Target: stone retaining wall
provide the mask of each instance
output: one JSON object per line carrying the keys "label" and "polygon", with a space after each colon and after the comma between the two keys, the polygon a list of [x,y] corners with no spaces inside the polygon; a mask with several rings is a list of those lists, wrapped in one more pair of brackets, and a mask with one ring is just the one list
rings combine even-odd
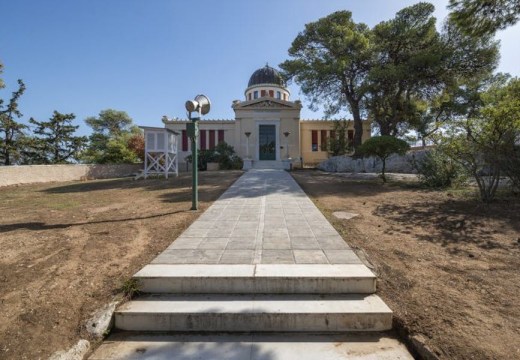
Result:
{"label": "stone retaining wall", "polygon": [[63,165],[31,165],[9,166],[0,166],[0,186],[33,183],[53,182],[115,178],[129,176],[138,172],[143,169],[143,164],[70,164]]}
{"label": "stone retaining wall", "polygon": [[[360,172],[373,173],[380,172],[382,168],[382,161],[375,157],[359,158],[355,158],[348,156],[336,156],[328,159],[319,164],[317,168],[324,171],[331,172],[349,172],[356,173]],[[388,158],[386,162],[386,171],[390,173],[417,173],[413,165],[415,161],[420,161],[429,150],[425,150],[415,150],[409,151],[405,156],[393,155]]]}

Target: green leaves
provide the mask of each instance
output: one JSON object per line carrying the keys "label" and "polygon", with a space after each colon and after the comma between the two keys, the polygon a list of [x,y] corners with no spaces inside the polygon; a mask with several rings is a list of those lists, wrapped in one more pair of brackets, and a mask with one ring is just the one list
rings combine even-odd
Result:
{"label": "green leaves", "polygon": [[494,34],[498,30],[504,29],[509,26],[515,24],[520,18],[520,0],[450,0],[449,8],[452,10],[450,17],[465,34],[476,37]]}
{"label": "green leaves", "polygon": [[59,164],[62,163],[67,163],[71,160],[77,159],[79,153],[87,141],[86,137],[79,137],[73,135],[79,127],[72,125],[72,121],[76,118],[74,114],[63,114],[55,110],[52,117],[47,121],[38,121],[30,117],[30,123],[36,126],[34,134],[38,136],[34,138],[30,144],[31,149],[30,154],[32,163]]}

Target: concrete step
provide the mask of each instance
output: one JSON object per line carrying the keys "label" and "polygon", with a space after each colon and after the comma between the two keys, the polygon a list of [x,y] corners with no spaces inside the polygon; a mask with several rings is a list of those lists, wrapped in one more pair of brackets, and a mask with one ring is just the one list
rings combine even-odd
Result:
{"label": "concrete step", "polygon": [[211,334],[207,335],[187,334],[164,335],[158,334],[139,334],[123,332],[112,335],[90,356],[89,360],[113,360],[117,359],[136,360],[169,360],[173,359],[194,360],[222,359],[245,360],[342,360],[346,359],[369,360],[413,360],[406,347],[390,334],[369,333],[359,334],[301,334],[287,333],[265,334]]}
{"label": "concrete step", "polygon": [[282,170],[284,169],[284,165],[282,161],[270,160],[256,160],[254,161],[253,162],[253,169],[275,169]]}
{"label": "concrete step", "polygon": [[344,295],[173,295],[148,295],[122,305],[115,313],[115,328],[122,330],[134,331],[227,332],[332,332],[355,331],[382,331],[391,329],[392,321],[392,312],[384,302],[376,295],[349,294]]}
{"label": "concrete step", "polygon": [[254,293],[277,294],[345,294],[349,293],[366,294],[374,293],[376,289],[376,276],[363,264],[344,264],[340,265],[320,264],[291,265],[269,264],[247,265],[174,265],[154,264],[146,266],[133,276],[140,282],[140,290],[147,293],[210,294],[250,294]]}

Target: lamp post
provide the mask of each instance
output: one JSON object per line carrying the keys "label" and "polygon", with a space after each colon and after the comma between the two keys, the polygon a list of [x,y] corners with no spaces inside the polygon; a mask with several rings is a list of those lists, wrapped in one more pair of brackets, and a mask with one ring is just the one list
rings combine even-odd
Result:
{"label": "lamp post", "polygon": [[[208,97],[204,95],[197,95],[194,100],[189,100],[184,104],[187,111],[188,117],[191,122],[186,125],[187,134],[190,138],[192,143],[191,149],[192,153],[192,205],[191,210],[198,210],[198,160],[197,141],[199,134],[198,122],[201,116],[206,114],[209,112],[211,103]],[[197,113],[193,118],[192,115],[193,112]]]}
{"label": "lamp post", "polygon": [[286,156],[288,160],[289,158],[289,149],[288,136],[291,134],[289,133],[291,132],[287,131],[283,133],[286,139]]}
{"label": "lamp post", "polygon": [[246,137],[246,159],[249,159],[249,138],[251,134],[251,132],[246,132],[244,133]]}

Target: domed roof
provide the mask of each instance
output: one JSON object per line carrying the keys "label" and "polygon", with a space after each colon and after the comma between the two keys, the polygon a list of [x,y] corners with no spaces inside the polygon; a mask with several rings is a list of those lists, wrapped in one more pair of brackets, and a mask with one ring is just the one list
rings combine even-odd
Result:
{"label": "domed roof", "polygon": [[275,69],[271,67],[266,64],[265,67],[259,69],[254,72],[251,76],[249,80],[248,87],[256,85],[265,84],[273,84],[285,87],[285,83],[282,77],[279,72]]}

